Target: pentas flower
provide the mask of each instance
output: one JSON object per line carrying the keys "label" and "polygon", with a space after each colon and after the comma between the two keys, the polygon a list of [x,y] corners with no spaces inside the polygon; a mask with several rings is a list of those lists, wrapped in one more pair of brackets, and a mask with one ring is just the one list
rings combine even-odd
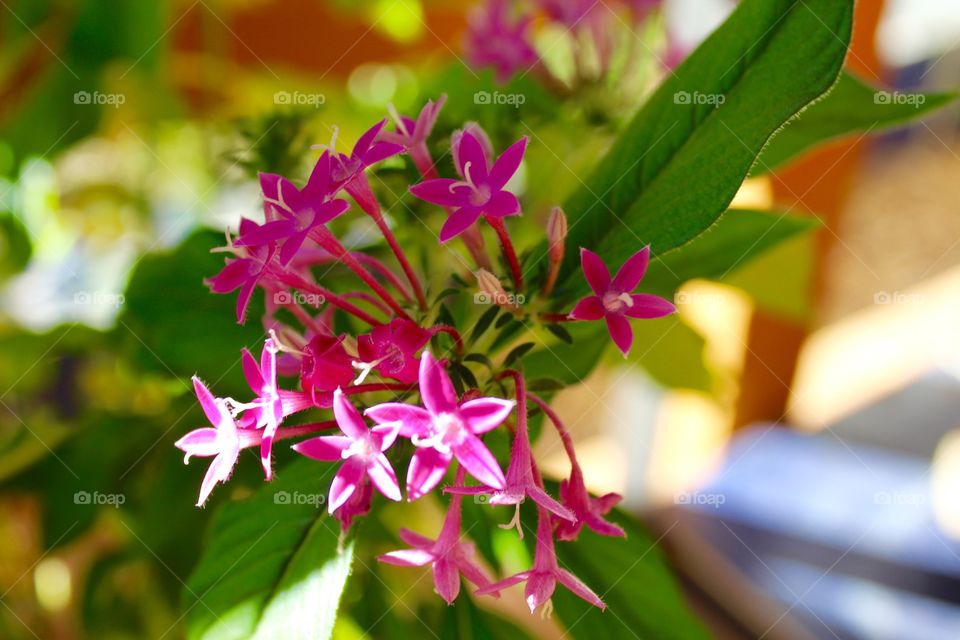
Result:
{"label": "pentas flower", "polygon": [[633,339],[633,334],[628,318],[643,319],[660,318],[675,312],[676,308],[672,303],[656,295],[631,293],[640,283],[648,267],[650,256],[649,245],[636,253],[627,260],[612,279],[606,266],[598,255],[586,249],[580,249],[583,273],[594,295],[588,296],[578,302],[569,316],[573,320],[591,321],[605,319],[611,338],[624,355],[628,355]]}
{"label": "pentas flower", "polygon": [[[242,324],[252,295],[258,284],[268,274],[268,270],[276,251],[270,246],[236,247],[232,245],[227,248],[233,251],[236,257],[228,261],[224,268],[216,275],[205,280],[213,293],[224,294],[240,289],[236,306],[237,321]],[[256,233],[260,229],[260,225],[248,219],[241,219],[239,227],[240,236]]]}
{"label": "pentas flower", "polygon": [[487,595],[496,593],[513,585],[525,581],[525,598],[531,613],[542,605],[547,604],[547,611],[552,610],[551,598],[558,582],[583,600],[603,610],[606,606],[595,593],[574,575],[558,566],[552,533],[550,515],[542,508],[538,508],[538,522],[534,563],[531,569],[516,574],[493,584],[477,590],[477,595]]}
{"label": "pentas flower", "polygon": [[412,321],[396,318],[388,324],[375,327],[369,334],[357,338],[359,365],[363,372],[354,383],[359,384],[370,370],[376,370],[383,376],[392,378],[406,384],[417,383],[420,363],[415,354],[429,341],[431,334]]}
{"label": "pentas flower", "polygon": [[190,456],[214,457],[207,471],[202,482],[197,506],[203,506],[216,484],[225,482],[229,479],[241,449],[241,433],[224,399],[214,397],[207,387],[195,376],[193,382],[195,393],[207,418],[213,427],[200,428],[190,432],[176,442],[175,446],[185,452],[184,462],[188,464]]}
{"label": "pentas flower", "polygon": [[575,540],[584,525],[601,535],[615,537],[625,537],[625,532],[620,526],[606,520],[602,517],[612,510],[621,500],[620,494],[611,493],[595,498],[590,495],[586,488],[580,466],[575,464],[568,480],[561,481],[559,492],[561,502],[575,515],[575,521],[559,518],[555,518],[557,539],[568,541]]}
{"label": "pentas flower", "polygon": [[525,71],[538,63],[539,57],[529,40],[527,31],[532,19],[529,15],[521,15],[514,21],[510,15],[510,3],[506,0],[491,0],[486,6],[473,11],[469,14],[469,25],[464,46],[469,63],[476,68],[492,67],[495,71],[497,83],[505,84],[516,71]]}
{"label": "pentas flower", "polygon": [[261,173],[259,177],[268,217],[265,224],[248,233],[242,233],[237,242],[238,246],[251,246],[280,243],[279,257],[282,264],[288,264],[301,248],[312,230],[320,225],[325,225],[349,209],[349,203],[333,196],[336,191],[331,178],[331,162],[329,153],[324,153],[316,164],[305,187],[301,190],[286,178],[272,174]]}
{"label": "pentas flower", "polygon": [[384,452],[392,446],[400,429],[399,424],[386,424],[368,429],[361,415],[339,388],[334,392],[333,409],[336,421],[344,436],[321,436],[303,441],[294,445],[293,449],[305,456],[322,461],[345,460],[331,483],[328,499],[328,511],[333,513],[347,502],[362,485],[365,478],[369,478],[376,488],[390,500],[400,501],[401,495],[395,473]]}
{"label": "pentas flower", "polygon": [[512,401],[491,397],[479,398],[459,403],[450,378],[443,366],[426,350],[421,357],[419,372],[419,388],[424,407],[392,402],[380,404],[367,409],[365,414],[379,424],[387,425],[399,422],[401,435],[410,438],[417,449],[411,460],[407,476],[407,500],[415,500],[434,488],[444,476],[454,456],[471,475],[486,485],[496,488],[504,487],[504,477],[497,461],[478,436],[500,425],[510,413],[514,405]]}
{"label": "pentas flower", "polygon": [[422,176],[426,177],[436,173],[427,144],[427,140],[432,132],[440,111],[446,100],[446,95],[442,95],[435,103],[430,99],[421,110],[416,120],[403,116],[391,111],[396,124],[396,131],[381,130],[377,137],[377,141],[400,145],[403,149],[408,154]]}
{"label": "pentas flower", "polygon": [[347,386],[352,383],[354,376],[353,358],[348,354],[343,345],[344,338],[321,335],[317,335],[304,347],[301,362],[301,387],[319,406],[328,404],[317,398],[317,392],[329,393],[342,386]]}
{"label": "pentas flower", "polygon": [[528,139],[523,137],[506,149],[500,157],[490,167],[486,154],[477,138],[468,131],[464,131],[455,150],[454,157],[456,168],[462,180],[442,179],[427,180],[411,187],[409,191],[422,200],[445,207],[454,209],[442,227],[439,238],[444,243],[457,236],[474,224],[481,215],[499,218],[519,214],[521,207],[516,195],[503,189],[520,166]]}
{"label": "pentas flower", "polygon": [[[461,497],[455,495],[452,499],[440,533],[437,538],[433,540],[404,528],[399,529],[399,537],[412,548],[390,552],[377,557],[380,562],[400,566],[421,566],[432,564],[434,582],[436,591],[449,605],[454,602],[460,591],[460,575],[478,587],[487,587],[493,583],[486,571],[475,561],[475,546],[468,540],[464,539],[461,530]],[[463,466],[458,469],[457,482],[461,483],[464,475]]]}
{"label": "pentas flower", "polygon": [[368,214],[378,216],[380,212],[379,203],[374,195],[364,172],[369,166],[402,152],[405,148],[399,144],[379,140],[382,131],[387,122],[386,117],[368,130],[358,139],[349,155],[341,153],[333,156],[331,168],[334,185],[338,188],[344,188]]}
{"label": "pentas flower", "polygon": [[276,355],[278,351],[272,339],[267,339],[264,343],[259,364],[245,347],[242,351],[241,359],[243,371],[249,385],[257,397],[245,414],[253,423],[255,428],[263,429],[261,444],[261,461],[267,481],[272,479],[271,451],[274,437],[284,416],[284,409],[276,379],[277,371]]}

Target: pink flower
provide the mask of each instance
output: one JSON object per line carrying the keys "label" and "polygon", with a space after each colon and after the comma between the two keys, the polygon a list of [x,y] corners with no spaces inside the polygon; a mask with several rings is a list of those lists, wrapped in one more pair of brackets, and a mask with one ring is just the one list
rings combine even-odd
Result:
{"label": "pink flower", "polygon": [[675,305],[662,298],[651,294],[631,294],[645,275],[649,261],[650,251],[648,245],[629,258],[611,280],[609,271],[598,255],[586,249],[580,249],[583,272],[588,283],[594,294],[581,299],[570,314],[570,318],[575,320],[592,321],[604,318],[613,341],[626,357],[632,344],[633,336],[628,318],[649,319],[663,317],[676,311]]}
{"label": "pink flower", "polygon": [[[415,354],[430,340],[430,333],[412,321],[396,318],[388,324],[375,327],[369,334],[358,337],[358,356],[365,370],[375,369],[382,375],[399,381],[406,384],[417,382],[420,363]],[[358,379],[357,384],[362,381]]]}
{"label": "pink flower", "polygon": [[377,141],[400,145],[411,158],[421,175],[426,176],[434,173],[433,163],[427,145],[427,141],[433,129],[440,111],[446,100],[446,95],[441,95],[436,102],[429,100],[421,110],[416,120],[399,115],[392,111],[396,124],[396,131],[381,130],[377,137]]}
{"label": "pink flower", "polygon": [[[486,572],[475,562],[475,547],[471,542],[465,539],[461,533],[461,496],[453,496],[442,529],[437,539],[433,540],[404,528],[400,529],[399,534],[402,540],[413,548],[389,552],[378,557],[379,561],[389,564],[401,566],[421,566],[432,563],[434,580],[436,591],[448,604],[452,604],[458,596],[460,588],[460,574],[479,587],[487,587],[493,582]],[[458,482],[462,482],[463,474],[463,466],[458,469]]]}
{"label": "pink flower", "polygon": [[[194,376],[193,383],[195,391],[204,413],[213,427],[200,428],[190,432],[176,442],[175,446],[185,452],[184,462],[188,463],[191,456],[214,457],[202,481],[197,507],[203,506],[216,484],[225,482],[229,479],[241,449],[241,431],[247,431],[238,428],[224,399],[214,397],[208,389],[198,378]],[[250,442],[245,442],[244,446],[249,446]]]}
{"label": "pink flower", "polygon": [[390,500],[399,501],[401,496],[395,472],[384,453],[394,442],[399,431],[399,424],[387,424],[368,429],[361,415],[339,388],[334,393],[333,403],[334,417],[344,436],[321,436],[303,441],[293,446],[294,450],[310,458],[325,461],[345,460],[333,479],[328,498],[328,511],[333,513],[346,503],[368,477],[380,492]]}
{"label": "pink flower", "polygon": [[274,436],[284,416],[284,408],[276,378],[277,368],[276,359],[277,349],[272,339],[267,339],[264,344],[259,365],[248,350],[243,348],[241,358],[243,371],[249,385],[257,396],[251,407],[244,415],[245,422],[249,420],[254,428],[263,429],[261,444],[261,461],[267,481],[272,479],[271,453]]}
{"label": "pink flower", "polygon": [[[316,401],[318,392],[330,392],[339,387],[350,385],[354,377],[353,359],[346,351],[343,346],[343,337],[337,337],[317,335],[304,347],[304,354],[301,361],[301,384],[303,391]],[[321,401],[317,404],[326,404]]]}
{"label": "pink flower", "polygon": [[603,516],[613,509],[621,499],[620,494],[612,493],[596,498],[591,497],[585,486],[580,466],[576,465],[572,470],[570,478],[561,482],[559,492],[562,503],[574,514],[576,521],[556,518],[556,535],[559,540],[569,541],[575,540],[584,524],[600,535],[615,537],[625,537],[625,532],[621,527],[604,519]]}
{"label": "pink flower", "polygon": [[500,425],[510,413],[514,405],[512,401],[491,397],[478,398],[459,404],[449,376],[441,364],[426,350],[421,357],[419,372],[420,392],[424,407],[392,402],[373,406],[365,414],[379,424],[401,423],[400,434],[411,438],[417,449],[412,458],[407,476],[407,492],[409,500],[415,500],[431,490],[440,482],[454,456],[470,474],[486,485],[496,488],[504,487],[504,476],[496,460],[478,436]]}
{"label": "pink flower", "polygon": [[380,141],[380,134],[387,121],[385,117],[363,134],[356,142],[350,154],[334,154],[331,165],[332,178],[337,189],[344,188],[364,211],[373,216],[379,216],[379,204],[372,192],[364,171],[369,166],[402,152],[405,147],[391,142]]}
{"label": "pink flower", "polygon": [[541,507],[538,511],[538,522],[535,557],[533,567],[529,570],[521,572],[488,586],[477,590],[477,595],[486,595],[498,592],[522,581],[526,581],[525,598],[532,613],[540,606],[550,601],[558,582],[583,600],[603,610],[606,606],[595,593],[574,575],[558,566],[551,530],[551,520],[549,514]]}
{"label": "pink flower", "polygon": [[505,150],[503,154],[490,166],[482,145],[472,133],[464,131],[453,155],[458,172],[463,180],[443,179],[427,180],[411,187],[410,191],[417,197],[431,203],[446,207],[455,208],[441,229],[440,240],[442,244],[460,234],[476,222],[481,215],[499,218],[518,214],[521,209],[519,201],[514,194],[503,189],[520,165],[528,139],[523,137]]}
{"label": "pink flower", "polygon": [[475,68],[494,67],[497,83],[505,84],[515,72],[528,69],[537,64],[539,57],[528,38],[527,31],[532,18],[528,15],[519,16],[514,22],[509,14],[510,8],[508,0],[490,0],[485,7],[472,11],[469,16],[469,25],[464,46],[469,63]]}
{"label": "pink flower", "polygon": [[336,192],[331,177],[331,162],[329,153],[325,152],[317,162],[307,183],[301,191],[292,182],[278,175],[261,173],[259,177],[268,217],[265,224],[247,233],[242,233],[237,242],[238,246],[253,246],[282,242],[279,254],[281,263],[285,265],[290,262],[315,227],[326,224],[346,211],[350,204],[344,200],[333,197]]}
{"label": "pink flower", "polygon": [[[253,292],[260,281],[266,274],[276,251],[270,246],[257,246],[255,247],[233,247],[237,257],[228,261],[225,267],[216,275],[205,281],[213,293],[221,294],[240,289],[237,301],[236,310],[238,323],[243,323],[248,305]],[[250,220],[242,218],[238,229],[241,236],[256,233],[261,226]]]}

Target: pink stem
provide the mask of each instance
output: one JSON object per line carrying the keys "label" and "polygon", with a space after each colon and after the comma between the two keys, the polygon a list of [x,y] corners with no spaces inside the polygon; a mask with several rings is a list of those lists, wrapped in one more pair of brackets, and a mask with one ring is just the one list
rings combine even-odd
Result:
{"label": "pink stem", "polygon": [[372,256],[358,252],[351,253],[360,263],[370,267],[377,273],[381,275],[408,301],[412,301],[413,297],[410,292],[394,272],[387,267],[384,263]]}
{"label": "pink stem", "polygon": [[347,292],[343,294],[344,298],[362,299],[368,302],[384,313],[389,317],[391,313],[390,308],[383,303],[380,299],[370,294],[363,292]]}
{"label": "pink stem", "polygon": [[433,335],[440,333],[445,333],[451,336],[455,342],[457,353],[462,355],[464,351],[464,344],[460,334],[453,326],[442,324],[438,324],[429,328],[428,331]]}
{"label": "pink stem", "polygon": [[577,460],[572,437],[555,412],[543,399],[533,394],[528,394],[528,398],[533,402],[537,404],[555,427],[562,442],[572,466],[575,468],[579,467]]}
{"label": "pink stem", "polygon": [[575,320],[569,317],[569,313],[540,313],[539,318],[546,323],[555,323],[574,322]]}
{"label": "pink stem", "polygon": [[385,220],[378,210],[376,215],[371,216],[383,235],[394,254],[414,292],[422,311],[427,309],[427,302],[422,287],[405,254]]}
{"label": "pink stem", "polygon": [[504,256],[510,267],[515,291],[522,291],[523,283],[523,279],[522,270],[516,253],[508,232],[502,218],[491,216],[484,217],[496,233],[500,241]]}
{"label": "pink stem", "polygon": [[348,395],[354,395],[364,393],[382,391],[411,391],[415,389],[417,385],[407,385],[399,383],[367,383],[369,384],[354,385],[343,389],[344,394]]}

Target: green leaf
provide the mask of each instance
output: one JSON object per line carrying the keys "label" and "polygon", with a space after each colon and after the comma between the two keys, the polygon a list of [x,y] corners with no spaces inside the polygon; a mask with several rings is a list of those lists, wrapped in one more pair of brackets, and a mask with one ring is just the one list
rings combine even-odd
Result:
{"label": "green leaf", "polygon": [[729,210],[720,217],[715,225],[691,242],[682,247],[655,257],[651,262],[646,275],[640,286],[640,290],[672,298],[678,287],[687,281],[695,278],[720,279],[786,239],[810,231],[818,226],[818,220],[812,217],[751,210]]}
{"label": "green leaf", "polygon": [[460,640],[495,640],[506,638],[513,640],[526,640],[532,637],[519,627],[494,613],[479,609],[468,595],[461,593],[460,597],[456,600],[453,606],[443,606],[443,617],[439,637],[444,638],[456,638]]}
{"label": "green leaf", "polygon": [[567,385],[577,384],[587,377],[599,361],[610,342],[606,336],[600,336],[595,323],[576,323],[570,325],[570,331],[576,344],[561,342],[548,344],[528,355],[524,360],[524,374],[527,379],[550,378]]}
{"label": "green leaf", "polygon": [[494,305],[480,316],[473,328],[469,339],[471,343],[474,342],[484,334],[499,313],[500,311],[500,307]]}
{"label": "green leaf", "polygon": [[503,363],[504,367],[511,367],[520,360],[532,349],[536,346],[534,342],[529,342],[519,345],[511,350],[505,358]]}
{"label": "green leaf", "polygon": [[[677,316],[633,322],[634,343],[627,360],[641,367],[660,385],[667,388],[683,388],[711,392],[713,388],[713,378],[706,366],[704,358],[705,339]],[[603,335],[598,335],[598,339],[610,339]]]}
{"label": "green leaf", "polygon": [[305,640],[329,639],[336,615],[339,600],[349,574],[353,551],[353,541],[338,552],[339,525],[327,516],[321,497],[325,495],[329,484],[328,474],[319,472],[315,460],[297,460],[282,470],[277,481],[265,486],[250,499],[225,505],[212,519],[209,542],[201,561],[188,582],[185,593],[188,633],[190,640],[266,639]]}
{"label": "green leaf", "polygon": [[878,131],[898,126],[920,118],[958,98],[958,93],[903,93],[881,90],[870,86],[848,73],[843,73],[831,91],[821,99],[799,114],[774,136],[762,152],[752,172],[757,175],[771,171],[812,146],[841,136]]}
{"label": "green leaf", "polygon": [[544,327],[562,341],[569,344],[573,344],[573,339],[569,332],[561,324],[548,324]]}
{"label": "green leaf", "polygon": [[[662,85],[641,109],[583,187],[564,206],[570,223],[569,246],[590,247],[615,268],[644,244],[651,243],[654,256],[685,244],[711,226],[727,207],[765,144],[776,130],[832,86],[840,71],[851,33],[852,0],[744,0],[732,14]],[[561,273],[564,297],[572,298],[586,291],[575,252],[569,252]]]}

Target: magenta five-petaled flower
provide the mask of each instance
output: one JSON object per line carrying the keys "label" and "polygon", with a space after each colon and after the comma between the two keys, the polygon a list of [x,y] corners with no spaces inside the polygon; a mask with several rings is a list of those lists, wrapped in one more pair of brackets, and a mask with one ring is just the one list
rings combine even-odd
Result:
{"label": "magenta five-petaled flower", "polygon": [[588,249],[581,248],[582,269],[586,280],[594,294],[579,301],[569,315],[571,319],[585,321],[605,319],[611,338],[625,356],[629,353],[634,334],[627,318],[646,319],[660,318],[675,312],[677,307],[665,299],[651,294],[636,294],[630,293],[639,285],[645,274],[650,260],[650,251],[648,245],[630,257],[622,266],[612,280],[608,269],[599,256]]}
{"label": "magenta five-petaled flower", "polygon": [[453,210],[441,229],[439,237],[442,244],[460,234],[476,222],[481,215],[499,218],[518,214],[522,207],[514,194],[504,188],[520,166],[528,139],[523,137],[506,149],[491,166],[483,146],[471,132],[465,130],[454,150],[454,161],[461,180],[442,178],[427,180],[411,187],[410,191],[418,198]]}
{"label": "magenta five-petaled flower", "polygon": [[272,339],[267,339],[264,344],[259,364],[245,347],[242,351],[242,368],[249,385],[257,397],[243,417],[245,426],[263,429],[261,444],[261,461],[267,481],[272,478],[271,452],[274,437],[284,416],[283,404],[276,378],[277,373],[276,360],[277,349]]}
{"label": "magenta five-petaled flower", "polygon": [[368,429],[361,415],[339,388],[334,392],[333,407],[335,419],[344,436],[320,436],[303,441],[293,446],[294,450],[308,457],[323,461],[344,461],[332,482],[328,498],[328,511],[333,513],[348,501],[368,477],[375,487],[390,500],[400,501],[401,494],[395,473],[384,452],[392,446],[400,429],[399,423],[384,424]]}
{"label": "magenta five-petaled flower", "polygon": [[[268,269],[277,251],[271,246],[230,246],[236,257],[230,260],[218,274],[205,280],[212,292],[220,294],[228,293],[240,288],[236,306],[237,321],[242,324],[252,295],[257,286],[268,274]],[[256,234],[262,226],[243,217],[239,225],[239,236]]]}
{"label": "magenta five-petaled flower", "polygon": [[527,32],[531,22],[531,15],[520,15],[515,19],[510,15],[511,3],[507,0],[492,0],[485,6],[474,10],[469,17],[469,27],[464,44],[467,57],[471,65],[477,68],[494,67],[497,83],[506,83],[514,73],[527,71],[538,63],[539,57],[531,43]]}
{"label": "magenta five-petaled flower", "polygon": [[454,456],[469,473],[484,484],[498,489],[504,486],[504,476],[497,461],[478,436],[500,425],[513,409],[514,402],[494,397],[479,398],[459,403],[450,378],[442,364],[434,359],[428,350],[421,355],[419,374],[420,392],[424,407],[394,402],[385,403],[368,408],[365,414],[379,424],[400,424],[400,434],[409,437],[417,448],[410,463],[407,476],[407,493],[409,501],[417,499],[434,488],[442,479]]}
{"label": "magenta five-petaled flower", "polygon": [[409,156],[422,176],[428,177],[435,172],[427,145],[427,141],[433,129],[440,111],[446,101],[446,95],[441,95],[436,102],[429,100],[420,112],[416,120],[398,114],[392,110],[396,125],[396,131],[381,130],[377,137],[377,141],[400,145]]}
{"label": "magenta five-petaled flower", "polygon": [[[375,327],[369,334],[357,338],[359,365],[364,375],[371,370],[375,370],[383,376],[392,378],[406,384],[417,383],[420,363],[415,354],[430,340],[430,333],[414,322],[397,317],[388,324]],[[358,384],[362,381],[362,377],[357,379]]]}

